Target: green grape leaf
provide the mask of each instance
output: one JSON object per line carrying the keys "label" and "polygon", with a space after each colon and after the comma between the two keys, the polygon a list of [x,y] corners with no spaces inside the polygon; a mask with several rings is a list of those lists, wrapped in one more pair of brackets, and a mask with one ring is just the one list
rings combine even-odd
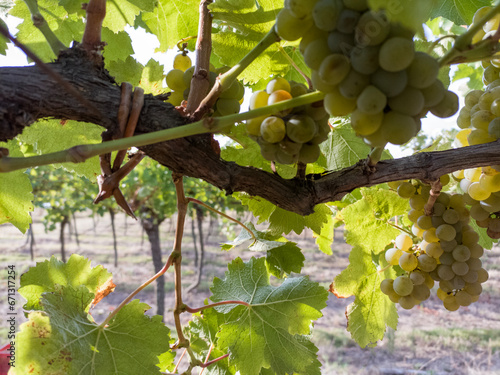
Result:
{"label": "green grape leaf", "polygon": [[132,43],[129,34],[123,31],[114,32],[110,29],[103,26],[101,36],[102,34],[102,40],[107,43],[104,47],[103,54],[105,61],[114,61],[119,60],[123,61],[127,60],[127,57],[135,53],[132,47]]}
{"label": "green grape leaf", "polygon": [[159,64],[159,62],[153,59],[150,59],[144,68],[142,72],[142,76],[140,81],[140,85],[145,91],[145,93],[150,93],[156,95],[164,91],[162,84],[164,69],[163,65]]}
{"label": "green grape leaf", "polygon": [[[7,47],[8,49],[8,43],[11,42],[2,35],[0,35],[0,54],[2,55],[6,55]],[[4,29],[8,30],[8,28],[5,22],[1,19],[0,20],[0,24]]]}
{"label": "green grape leaf", "polygon": [[229,266],[224,279],[214,278],[211,300],[215,302],[234,300],[245,302],[250,306],[236,304],[219,306],[215,308],[222,316],[222,323],[219,327],[217,348],[230,353],[229,358],[242,375],[258,375],[262,368],[270,368],[277,374],[301,373],[311,375],[320,374],[320,364],[316,356],[317,349],[305,335],[310,334],[312,321],[322,317],[321,309],[325,308],[328,292],[318,284],[305,277],[288,278],[278,287],[271,286],[264,258],[252,259],[246,263],[237,257]]}
{"label": "green grape leaf", "polygon": [[[76,288],[69,286],[58,286],[53,292],[43,294],[42,303],[49,319],[43,319],[39,314],[33,315],[40,327],[39,332],[31,330],[30,323],[24,324],[17,338],[17,344],[26,351],[23,360],[16,361],[16,374],[38,373],[49,374],[53,365],[65,370],[61,373],[70,375],[77,374],[81,375],[101,373],[106,374],[159,374],[158,357],[169,350],[170,331],[162,322],[162,316],[149,317],[143,313],[151,307],[135,299],[121,309],[105,328],[96,324],[85,311],[85,307],[95,296],[83,285]],[[38,361],[38,356],[44,360]]]}
{"label": "green grape leaf", "polygon": [[384,249],[386,245],[401,233],[389,221],[396,216],[405,214],[409,209],[409,201],[400,197],[393,191],[377,188],[360,189],[364,198],[348,206],[340,212],[345,222],[346,236],[346,242],[354,246],[357,245],[361,246],[364,250],[378,253]]}
{"label": "green grape leaf", "polygon": [[488,236],[486,228],[482,228],[478,226],[475,220],[471,220],[469,224],[474,230],[474,231],[478,233],[479,237],[479,241],[478,242],[483,248],[488,249],[492,249],[494,242],[492,238]]}
{"label": "green grape leaf", "polygon": [[111,280],[112,276],[104,267],[100,265],[92,268],[89,260],[80,255],[72,254],[66,263],[59,260],[53,256],[50,259],[43,262],[38,262],[35,267],[31,267],[28,271],[21,276],[20,287],[18,291],[28,302],[23,306],[27,310],[41,310],[40,299],[43,293],[54,291],[57,285],[78,287],[77,286],[84,285],[91,292],[96,294],[100,288],[106,284]]}
{"label": "green grape leaf", "polygon": [[[212,309],[207,309],[202,314],[195,314],[189,324],[184,328],[184,332],[190,343],[191,348],[201,361],[205,361],[212,345],[213,345],[208,361],[216,359],[226,354],[226,353],[217,348],[217,339],[216,335],[219,329],[219,314]],[[206,368],[204,372],[208,375],[232,375],[236,373],[235,367],[229,364],[229,359],[225,358],[218,361]]]}
{"label": "green grape leaf", "polygon": [[483,6],[491,6],[491,0],[440,0],[433,8],[431,15],[432,18],[442,16],[452,21],[458,25],[471,24],[474,13]]}
{"label": "green grape leaf", "polygon": [[[24,171],[20,170],[2,174],[0,180],[0,225],[8,222],[12,224],[23,233],[25,233],[32,221],[30,213],[34,209],[32,187],[29,177]],[[9,156],[14,157],[24,157],[16,140],[10,140],[8,143],[0,142],[0,147],[9,149]]]}
{"label": "green grape leaf", "polygon": [[472,90],[479,90],[483,89],[483,85],[482,78],[483,69],[480,64],[475,63],[473,64],[459,64],[453,75],[452,81],[454,82],[460,79],[468,78],[467,83],[468,88]]}
{"label": "green grape leaf", "polygon": [[415,31],[422,30],[422,24],[428,20],[434,5],[437,3],[437,0],[409,0],[402,2],[395,2],[392,0],[369,0],[368,3],[372,9],[385,9],[389,19],[394,22],[399,22],[405,26]]}
{"label": "green grape leaf", "polygon": [[319,249],[324,253],[328,255],[332,255],[333,253],[331,247],[334,241],[334,235],[335,217],[333,213],[327,217],[327,220],[321,228],[320,232],[313,231],[313,235],[316,239],[316,243]]}
{"label": "green grape leaf", "polygon": [[[79,122],[70,120],[64,123],[58,120],[41,120],[32,125],[24,130],[22,134],[18,137],[20,141],[34,146],[38,154],[44,154],[64,150],[77,145],[88,144],[95,144],[101,142],[101,134],[105,129],[95,124]],[[93,182],[100,171],[99,160],[97,156],[84,161],[86,162],[76,164],[72,163],[54,164],[56,168],[64,167],[67,171],[75,171],[78,175],[86,177]]]}
{"label": "green grape leaf", "polygon": [[347,307],[346,314],[348,321],[347,329],[351,334],[352,338],[362,347],[369,345],[374,345],[377,341],[382,339],[387,327],[397,329],[398,316],[395,304],[385,295],[380,291],[380,283],[384,278],[395,278],[395,272],[392,267],[383,272],[379,271],[373,261],[372,254],[358,246],[353,248],[349,257],[350,265],[339,275],[335,279],[330,289],[336,296],[344,298],[354,294],[356,297],[354,302]]}
{"label": "green grape leaf", "polygon": [[165,52],[176,45],[182,38],[197,35],[198,29],[198,15],[199,1],[195,0],[186,0],[182,1],[176,0],[159,0],[155,3],[155,7],[152,12],[142,13],[142,21],[148,28],[150,32],[157,36],[161,46],[155,52]]}
{"label": "green grape leaf", "polygon": [[[342,125],[335,126],[329,134],[328,139],[320,145],[321,150],[327,163],[322,166],[326,168],[325,169],[333,171],[339,170],[354,165],[360,160],[366,158],[370,152],[370,147],[364,143],[362,139],[356,136],[356,135],[350,124],[340,124]],[[385,150],[384,152],[383,159],[387,159],[391,157]]]}
{"label": "green grape leaf", "polygon": [[108,28],[112,31],[116,33],[120,31],[123,31],[126,25],[131,25],[133,27],[136,16],[138,16],[141,11],[141,8],[134,4],[132,4],[136,2],[134,1],[123,0],[117,1],[118,0],[106,1],[106,16],[103,22],[103,26]]}
{"label": "green grape leaf", "polygon": [[[283,6],[283,1],[277,0],[239,1],[235,0],[216,1],[209,6],[214,17],[214,24],[222,26],[213,36],[213,50],[223,65],[231,66],[236,65],[241,57],[246,55],[250,50],[256,46],[274,25],[276,16]],[[260,77],[268,77],[272,75],[286,76],[303,82],[289,61],[289,57],[299,66],[304,66],[303,59],[300,53],[292,52],[299,42],[281,42],[282,46],[286,47],[285,53],[289,55],[288,59],[280,49],[280,45],[276,43],[268,48],[265,52],[259,55],[239,77],[248,84],[254,84],[258,82]]]}
{"label": "green grape leaf", "polygon": [[242,204],[248,207],[248,211],[249,209],[257,219],[257,224],[260,224],[268,220],[271,215],[277,206],[260,197],[256,196],[252,196],[245,194],[241,193],[239,194],[235,194],[235,197],[240,200]]}
{"label": "green grape leaf", "polygon": [[[303,266],[305,258],[300,249],[294,242],[287,241],[284,237],[256,230],[252,223],[244,223],[254,235],[255,239],[249,247],[250,251],[266,251],[266,262],[270,273],[275,276],[281,278],[285,273],[289,274],[293,272],[300,273]],[[243,229],[235,240],[221,245],[222,249],[227,251],[248,241],[254,239],[247,230]]]}
{"label": "green grape leaf", "polygon": [[143,66],[132,57],[128,56],[125,61],[119,60],[106,62],[106,68],[115,79],[119,83],[128,82],[134,86],[139,86],[143,69]]}

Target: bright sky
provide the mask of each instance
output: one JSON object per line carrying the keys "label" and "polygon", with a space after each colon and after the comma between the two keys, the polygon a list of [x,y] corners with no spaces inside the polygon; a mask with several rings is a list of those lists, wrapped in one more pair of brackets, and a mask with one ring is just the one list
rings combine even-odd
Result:
{"label": "bright sky", "polygon": [[[134,30],[131,26],[126,31],[130,33],[132,37],[132,42],[135,53],[133,57],[145,66],[151,57],[163,64],[167,69],[171,66],[173,59],[177,51],[173,49],[165,53],[154,53],[155,48],[159,46],[157,39],[153,35],[146,33],[143,29]],[[446,119],[440,119],[429,113],[427,118],[422,119],[422,132],[431,136],[438,136],[442,130],[457,129],[456,120],[457,115]],[[22,66],[27,65],[27,60],[24,53],[9,43],[9,48],[7,52],[7,56],[0,55],[0,66]],[[451,84],[450,89],[458,94],[461,100],[460,107],[463,107],[463,93],[467,92],[466,80],[461,80]],[[399,157],[411,155],[411,150],[401,150],[401,147],[389,145],[388,149],[394,157]],[[8,15],[5,20],[12,34],[16,32],[16,26],[20,23],[19,19]],[[248,107],[248,95],[246,95],[246,100],[242,107],[246,111]]]}

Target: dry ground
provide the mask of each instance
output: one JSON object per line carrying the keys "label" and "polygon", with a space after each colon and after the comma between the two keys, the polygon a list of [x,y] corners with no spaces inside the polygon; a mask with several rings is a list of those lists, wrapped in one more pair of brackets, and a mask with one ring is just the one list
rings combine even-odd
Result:
{"label": "dry ground", "polygon": [[[322,373],[326,375],[335,374],[347,375],[452,374],[456,375],[491,374],[500,374],[500,252],[498,248],[487,252],[483,260],[490,274],[485,290],[476,304],[453,313],[445,311],[435,296],[411,311],[400,310],[399,330],[388,332],[385,339],[375,348],[360,349],[346,331],[345,308],[353,299],[339,299],[331,295],[323,318],[316,322],[313,339],[320,349],[320,359],[323,364]],[[117,269],[113,264],[113,246],[109,217],[97,218],[96,226],[86,214],[79,214],[77,218],[80,246],[76,246],[75,237],[67,234],[67,254],[76,253],[89,257],[93,265],[102,264],[114,274],[114,281],[117,285],[115,292],[98,305],[93,315],[98,319],[106,314],[142,282],[153,274],[149,244],[138,223],[117,214],[117,223],[119,262]],[[234,231],[239,232],[238,228],[216,225],[211,227],[211,233],[206,244],[206,255],[203,281],[195,292],[185,295],[185,302],[191,306],[201,305],[210,294],[209,290],[210,282],[214,276],[223,277],[227,263],[237,256],[247,259],[254,254],[242,249],[225,252],[220,251],[219,244],[227,240],[226,232],[234,237]],[[326,256],[317,250],[309,233],[291,237],[304,251],[307,259],[304,273],[325,286],[347,265],[349,246],[343,242],[342,234],[338,231],[333,246],[334,256]],[[3,267],[13,263],[20,274],[32,265],[26,240],[15,228],[4,224],[0,229],[0,256]],[[59,256],[59,231],[45,233],[41,221],[42,212],[34,212],[35,247],[36,261],[40,261],[52,255]],[[183,246],[185,252],[183,274],[186,285],[190,285],[195,275],[193,264],[193,243],[189,221]],[[173,221],[167,220],[161,228],[163,254],[166,259],[173,243]],[[173,276],[169,271],[166,281],[166,310],[173,306]],[[139,294],[139,298],[155,308],[155,298],[154,287],[150,287]],[[0,296],[0,314],[5,318],[7,311],[6,296]],[[5,341],[6,326],[4,322],[0,327],[0,345]],[[171,314],[169,310],[164,320],[173,328]],[[208,220],[205,220],[205,235],[209,230]],[[18,308],[23,303],[18,297]]]}

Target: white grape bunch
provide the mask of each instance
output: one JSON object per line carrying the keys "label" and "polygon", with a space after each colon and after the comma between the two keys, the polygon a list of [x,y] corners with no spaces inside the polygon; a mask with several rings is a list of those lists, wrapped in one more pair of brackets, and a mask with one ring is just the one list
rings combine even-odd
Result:
{"label": "white grape bunch", "polygon": [[[388,184],[391,188],[396,189],[400,196],[409,200],[411,209],[408,214],[408,219],[412,222],[411,233],[402,233],[395,239],[394,246],[385,252],[385,259],[391,265],[399,268],[399,275],[395,280],[386,279],[381,282],[381,289],[391,300],[408,310],[430,297],[430,293],[435,281],[439,283],[437,294],[446,309],[452,311],[477,301],[482,291],[482,285],[488,278],[488,273],[482,266],[481,257],[485,250],[478,244],[479,236],[469,225],[470,217],[463,195],[457,194],[451,195],[442,191],[432,207],[432,215],[426,215],[424,208],[430,196],[430,187],[417,181],[398,181]],[[449,176],[445,175],[441,179],[443,186],[449,181]]]}
{"label": "white grape bunch", "polygon": [[324,104],[330,116],[345,116],[350,114],[352,128],[371,147],[383,147],[388,143],[399,145],[406,143],[420,131],[422,119],[429,111],[441,118],[449,117],[458,111],[458,98],[456,94],[447,90],[438,78],[440,65],[435,58],[424,52],[415,51],[413,32],[398,24],[389,21],[384,11],[374,11],[369,8],[367,0],[285,0],[285,7],[279,14],[276,21],[276,31],[283,40],[296,40],[301,38],[300,49],[306,63],[312,70],[311,78],[315,88],[326,93]]}
{"label": "white grape bunch", "polygon": [[[316,161],[320,154],[319,144],[327,139],[330,128],[328,122],[329,117],[323,106],[322,101],[280,112],[270,116],[262,116],[251,119],[246,122],[247,133],[260,145],[262,156],[269,161],[274,161],[284,164],[291,164],[299,162],[306,163],[312,163]],[[271,80],[267,85],[266,90],[255,91],[250,99],[250,110],[256,109],[306,94],[308,90],[305,85],[295,82],[289,82],[280,76]]]}

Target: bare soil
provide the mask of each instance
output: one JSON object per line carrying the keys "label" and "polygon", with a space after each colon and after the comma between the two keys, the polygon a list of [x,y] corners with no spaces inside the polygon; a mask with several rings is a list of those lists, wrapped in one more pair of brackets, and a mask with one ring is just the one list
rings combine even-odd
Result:
{"label": "bare soil", "polygon": [[[491,275],[478,302],[470,306],[451,313],[445,310],[435,295],[411,311],[399,310],[400,319],[397,331],[388,331],[385,338],[374,348],[360,348],[350,337],[346,329],[345,309],[354,299],[339,299],[331,295],[323,317],[315,323],[313,340],[319,348],[319,356],[323,365],[321,374],[360,375],[431,375],[452,374],[457,375],[500,374],[500,252],[498,248],[486,252],[482,262]],[[119,260],[118,267],[114,267],[113,242],[109,216],[93,219],[85,213],[77,215],[76,225],[80,244],[77,246],[74,225],[71,234],[66,232],[66,248],[67,258],[73,252],[90,258],[93,265],[101,264],[113,273],[116,290],[96,306],[93,314],[97,321],[104,317],[132,291],[154,273],[149,243],[139,224],[121,214],[116,215]],[[15,265],[19,275],[35,264],[53,255],[60,257],[59,230],[45,233],[42,221],[43,212],[37,210],[34,214],[35,252],[35,261],[31,261],[26,236],[22,236],[18,230],[9,225],[0,225],[0,256],[4,271],[8,265]],[[200,286],[193,292],[184,295],[184,301],[191,307],[200,306],[210,295],[209,287],[213,277],[223,277],[228,262],[238,256],[244,259],[260,255],[241,248],[226,252],[221,251],[219,244],[238,234],[240,229],[230,225],[211,222],[207,218],[204,225],[205,243],[204,272]],[[327,287],[336,275],[347,266],[350,247],[343,240],[343,231],[336,231],[333,249],[334,255],[328,256],[320,252],[315,245],[310,232],[287,237],[300,245],[306,255],[306,264],[303,273]],[[186,288],[195,280],[196,271],[193,262],[193,239],[191,235],[191,222],[185,228],[183,278]],[[170,219],[161,224],[162,251],[165,261],[173,245],[174,222]],[[165,321],[173,330],[172,308],[174,304],[173,287],[173,274],[169,271],[166,276],[166,310]],[[156,301],[154,286],[149,286],[136,297],[153,307],[148,313],[154,314]],[[7,316],[6,295],[1,295],[0,300],[0,313],[3,318]],[[0,346],[6,339],[6,318],[0,326]],[[17,296],[18,319],[21,319],[22,298]],[[5,286],[6,272],[2,272],[1,278]],[[184,316],[186,322],[190,316]]]}

